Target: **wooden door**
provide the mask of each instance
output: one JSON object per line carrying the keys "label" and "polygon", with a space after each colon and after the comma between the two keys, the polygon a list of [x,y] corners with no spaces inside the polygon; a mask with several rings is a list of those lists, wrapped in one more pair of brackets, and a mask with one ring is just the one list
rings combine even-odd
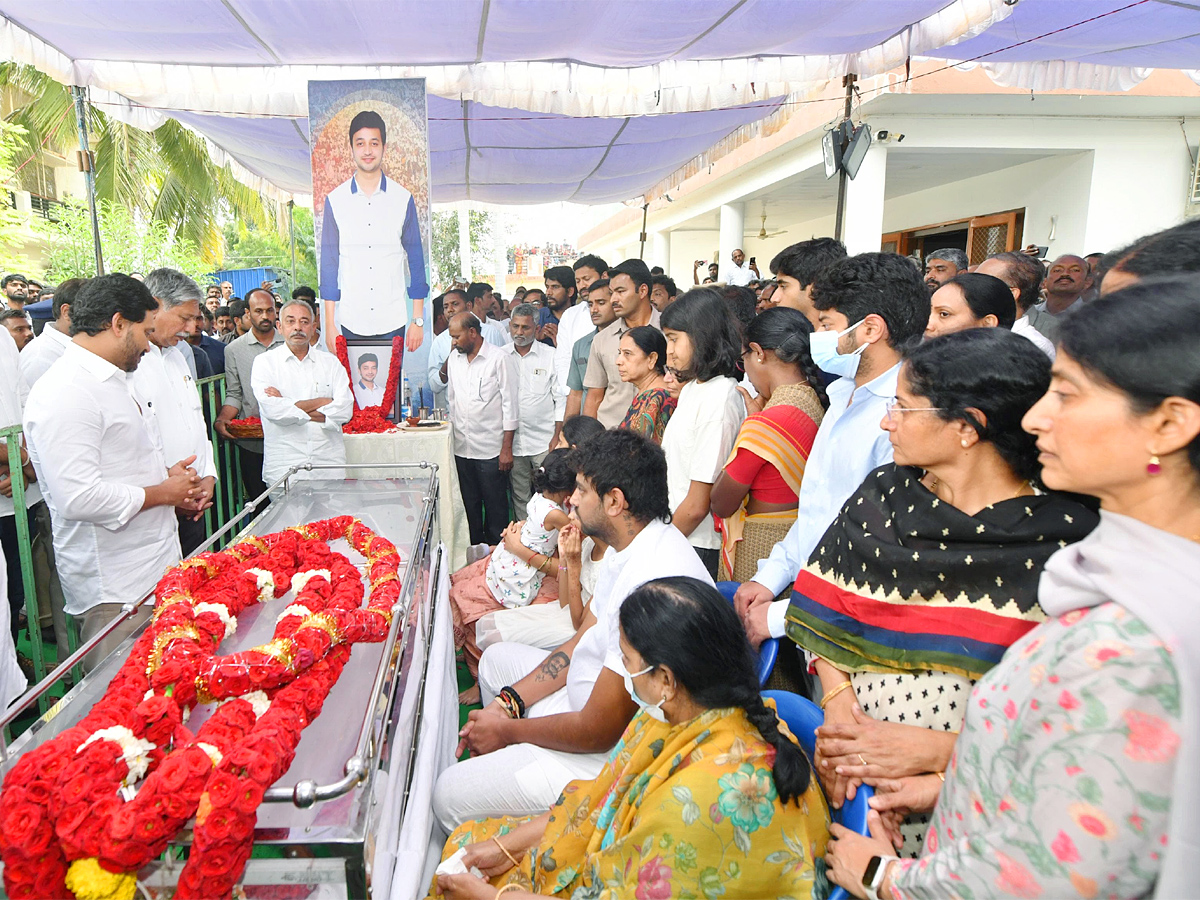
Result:
{"label": "wooden door", "polygon": [[986,216],[973,217],[968,223],[967,252],[970,265],[976,265],[994,254],[1020,249],[1023,235],[1024,208]]}

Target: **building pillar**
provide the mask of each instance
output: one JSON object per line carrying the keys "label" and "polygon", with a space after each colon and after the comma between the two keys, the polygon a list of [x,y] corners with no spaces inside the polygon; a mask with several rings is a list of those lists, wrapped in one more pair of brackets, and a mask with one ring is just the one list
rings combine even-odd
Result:
{"label": "building pillar", "polygon": [[729,270],[733,265],[731,256],[734,249],[744,249],[744,220],[745,204],[741,202],[730,204],[720,206],[718,280],[724,281]]}
{"label": "building pillar", "polygon": [[650,266],[660,266],[669,274],[671,267],[671,233],[665,231],[652,233],[652,245]]}
{"label": "building pillar", "polygon": [[866,252],[880,252],[883,228],[886,177],[887,145],[874,144],[869,149],[855,178],[847,183],[843,240],[850,255]]}

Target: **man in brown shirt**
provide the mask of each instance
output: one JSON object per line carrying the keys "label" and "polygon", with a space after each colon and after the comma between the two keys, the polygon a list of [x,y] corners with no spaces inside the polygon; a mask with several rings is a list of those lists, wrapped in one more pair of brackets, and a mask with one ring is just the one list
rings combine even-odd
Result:
{"label": "man in brown shirt", "polygon": [[612,308],[619,318],[595,334],[583,382],[587,390],[584,414],[598,419],[605,428],[617,427],[622,422],[636,393],[635,385],[622,381],[615,365],[621,336],[631,328],[646,325],[659,326],[659,315],[650,302],[651,276],[647,265],[640,259],[628,259],[617,266],[608,268]]}

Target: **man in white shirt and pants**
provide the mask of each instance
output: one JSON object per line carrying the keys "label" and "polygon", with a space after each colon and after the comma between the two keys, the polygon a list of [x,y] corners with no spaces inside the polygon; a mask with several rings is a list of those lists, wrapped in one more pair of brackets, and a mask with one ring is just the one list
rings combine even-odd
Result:
{"label": "man in white shirt and pants", "polygon": [[555,350],[536,339],[536,309],[530,304],[519,304],[511,313],[510,328],[513,344],[507,351],[514,357],[519,379],[519,422],[514,442],[514,460],[511,477],[514,512],[518,520],[523,519],[532,493],[531,482],[532,474],[543,462],[550,446],[557,442],[566,398],[560,393],[554,368]]}
{"label": "man in white shirt and pants", "polygon": [[[121,605],[138,601],[150,593],[166,569],[180,560],[175,507],[197,513],[201,488],[192,457],[167,462],[160,439],[148,420],[149,412],[135,399],[127,375],[135,371],[153,333],[158,304],[142,282],[116,274],[89,279],[72,304],[73,342],[32,388],[23,418],[29,452],[52,517],[56,560],[69,614],[82,617],[81,641],[88,641],[121,614]],[[151,604],[110,632],[85,662],[85,668],[100,661],[149,616]]]}
{"label": "man in white shirt and pants", "polygon": [[[294,466],[306,463],[341,465],[346,461],[342,427],[352,417],[353,397],[348,375],[335,355],[313,351],[309,343],[315,331],[314,312],[305,300],[290,300],[280,310],[280,327],[285,343],[266,352],[254,360],[251,377],[252,390],[260,409],[264,435],[264,480],[269,487]],[[298,473],[298,478],[344,479],[344,469],[327,469]]]}
{"label": "man in white shirt and pants", "polygon": [[[452,353],[450,334],[448,328],[433,338],[429,353],[427,367],[427,384],[433,394],[435,408],[448,409],[447,387],[448,361]],[[469,311],[466,291],[452,288],[443,295],[443,306],[444,316],[447,323],[457,315]],[[480,320],[482,337],[487,343],[497,347],[505,347],[511,343],[511,338],[508,332],[493,322]]]}
{"label": "man in white shirt and pants", "polygon": [[892,445],[879,424],[894,400],[903,349],[921,340],[930,312],[929,293],[919,272],[905,257],[885,253],[866,253],[833,262],[814,282],[811,294],[822,328],[811,337],[814,361],[823,371],[842,376],[827,387],[829,405],[809,455],[799,497],[797,520],[787,535],[759,565],[754,579],[741,585],[734,598],[752,644],[757,646],[768,637],[783,637],[789,600],[774,598],[787,592],[841,507],[873,469],[892,461]]}
{"label": "man in white shirt and pants", "polygon": [[485,543],[496,545],[502,540],[502,532],[509,522],[509,474],[514,462],[513,444],[518,422],[518,375],[514,356],[484,341],[480,321],[473,313],[460,313],[450,320],[448,331],[453,349],[446,365],[450,415],[453,424],[455,461],[472,544]]}
{"label": "man in white shirt and pants", "polygon": [[146,274],[144,284],[159,303],[150,345],[130,380],[148,418],[157,427],[167,459],[196,458],[192,466],[200,478],[199,512],[178,512],[180,545],[185,556],[194,552],[206,540],[203,510],[211,506],[217,478],[217,469],[203,414],[199,391],[186,361],[191,349],[184,339],[197,332],[200,317],[201,289],[191,278],[176,270],[161,267]]}
{"label": "man in white shirt and pants", "polygon": [[[619,639],[619,611],[626,597],[647,581],[667,576],[689,576],[711,584],[711,578],[685,536],[670,523],[665,458],[660,448],[631,430],[615,429],[596,436],[576,452],[576,489],[571,499],[583,533],[606,541],[612,549],[600,565],[595,592],[576,636],[552,651],[506,641],[487,647],[480,662],[479,683],[485,709],[472,712],[461,734],[473,756],[443,771],[434,789],[433,812],[447,832],[467,820],[488,816],[536,814],[550,807],[570,780],[595,778],[636,709],[624,686]],[[494,699],[506,685],[520,697],[526,708],[526,718],[511,720]]]}

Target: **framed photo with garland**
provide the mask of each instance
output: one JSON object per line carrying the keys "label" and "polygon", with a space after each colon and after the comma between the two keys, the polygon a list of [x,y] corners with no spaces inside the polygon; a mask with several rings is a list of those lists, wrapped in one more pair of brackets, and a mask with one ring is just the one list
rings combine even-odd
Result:
{"label": "framed photo with garland", "polygon": [[400,421],[402,400],[399,389],[401,354],[393,354],[393,342],[375,339],[347,338],[346,345],[351,385],[357,408],[364,409],[381,406],[387,398],[389,383],[397,386],[390,393],[392,401],[387,409],[380,410],[387,421],[396,422]]}

